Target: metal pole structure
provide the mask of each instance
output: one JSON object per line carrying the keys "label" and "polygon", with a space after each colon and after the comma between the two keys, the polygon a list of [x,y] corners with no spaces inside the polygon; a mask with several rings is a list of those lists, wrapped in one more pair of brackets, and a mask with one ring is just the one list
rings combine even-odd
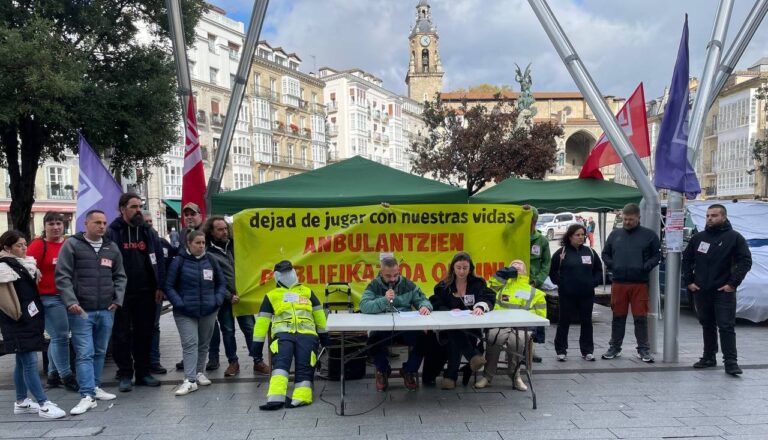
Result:
{"label": "metal pole structure", "polygon": [[173,50],[178,79],[178,93],[180,96],[182,116],[184,123],[185,131],[187,122],[186,113],[188,97],[192,94],[192,89],[187,57],[183,21],[179,0],[166,0],[166,6],[168,11],[169,21],[169,28]]}
{"label": "metal pole structure", "polygon": [[[701,142],[703,135],[704,123],[707,115],[710,96],[714,88],[716,75],[720,62],[734,0],[721,0],[718,9],[713,28],[711,40],[708,45],[707,57],[696,98],[689,120],[688,147],[688,158],[695,168],[695,151]],[[679,327],[681,252],[667,251],[666,264],[664,326],[664,339],[663,362],[677,363],[679,359],[678,334]],[[682,194],[674,191],[669,192],[667,214],[682,211],[684,207],[684,199]]]}
{"label": "metal pole structure", "polygon": [[[706,108],[710,109],[728,79],[742,56],[745,50],[768,11],[768,0],[756,0],[753,7],[728,50],[724,55],[716,76],[715,83],[708,98],[708,104]],[[696,154],[693,159],[698,159]]]}
{"label": "metal pole structure", "polygon": [[216,153],[206,193],[206,212],[212,213],[212,196],[219,192],[226,163],[240,109],[245,93],[247,80],[258,41],[262,28],[269,0],[255,0],[242,54],[239,63],[237,72],[222,131],[219,147]]}
{"label": "metal pole structure", "polygon": [[[643,165],[626,136],[619,126],[613,114],[604,101],[602,95],[547,4],[545,0],[529,0],[529,3],[571,75],[615,149],[624,165],[640,190],[644,198],[641,220],[643,225],[659,234],[660,226],[660,205],[657,191],[651,182]],[[656,332],[658,316],[659,292],[658,269],[653,270],[649,284],[650,305],[649,322],[649,338],[652,352],[658,352]]]}

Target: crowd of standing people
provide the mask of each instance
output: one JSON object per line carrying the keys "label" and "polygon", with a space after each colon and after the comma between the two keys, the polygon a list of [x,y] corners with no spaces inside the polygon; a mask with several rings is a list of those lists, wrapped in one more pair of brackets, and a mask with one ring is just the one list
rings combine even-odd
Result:
{"label": "crowd of standing people", "polygon": [[[160,363],[159,322],[163,300],[170,301],[184,356],[176,368],[184,371],[184,380],[173,392],[181,397],[211,383],[204,372],[219,368],[219,347],[222,342],[228,363],[225,378],[241,372],[235,335],[235,321],[243,332],[255,374],[271,374],[266,404],[260,406],[261,411],[310,405],[313,400],[313,383],[318,347],[329,345],[325,314],[317,295],[301,283],[290,260],[278,262],[274,268],[275,287],[264,297],[258,316],[233,316],[233,305],[240,301],[235,285],[234,249],[231,228],[223,217],[211,217],[203,224],[199,207],[192,202],[183,207],[186,228],[165,240],[153,228],[151,214],[141,210],[141,198],[128,192],[118,199],[119,217],[109,224],[103,211],[87,212],[84,231],[64,239],[64,215],[50,211],[44,218],[44,235],[30,243],[16,230],[0,235],[0,325],[6,350],[16,354],[14,414],[36,413],[45,418],[60,418],[67,414],[47,398],[37,371],[37,351],[44,349],[44,330],[49,334],[47,384],[78,392],[82,398],[69,414],[80,415],[117,396],[101,388],[103,367],[110,340],[117,369],[118,391],[129,392],[136,386],[159,387],[154,375],[168,372]],[[567,362],[568,334],[573,318],[580,323],[579,349],[583,360],[595,362],[592,317],[595,290],[609,270],[612,276],[612,322],[609,346],[602,359],[621,357],[627,317],[633,315],[638,359],[653,363],[648,338],[648,281],[661,256],[659,236],[639,224],[640,208],[632,203],[623,208],[623,227],[612,231],[600,255],[584,242],[593,240],[594,225],[571,224],[553,255],[547,239],[535,228],[537,211],[532,207],[529,255],[520,255],[487,280],[477,276],[471,255],[459,251],[449,263],[446,277],[436,284],[429,299],[415,283],[401,275],[398,260],[392,255],[382,255],[379,274],[366,287],[359,305],[363,314],[415,311],[425,316],[436,310],[464,311],[479,316],[500,309],[523,309],[546,318],[548,301],[542,289],[548,277],[558,288],[559,320],[554,341],[557,361]],[[540,361],[526,337],[530,329],[502,328],[483,333],[479,330],[382,332],[370,331],[368,345],[375,369],[376,390],[387,391],[391,372],[389,347],[394,341],[409,346],[408,357],[398,372],[408,390],[419,388],[419,372],[424,362],[422,381],[431,385],[442,372],[441,389],[454,390],[462,372],[462,384],[467,385],[473,372],[483,371],[474,386],[481,389],[492,385],[502,353],[506,353],[507,371],[516,390],[527,390],[519,369],[524,356]],[[693,296],[703,332],[705,350],[694,368],[715,367],[719,333],[726,374],[742,374],[737,362],[735,331],[735,291],[751,267],[750,252],[743,237],[731,228],[724,205],[713,205],[708,209],[706,229],[693,237],[683,256],[683,281]],[[268,332],[271,337],[272,366],[264,363],[263,352]],[[291,364],[295,369],[295,386],[289,397],[288,387]],[[543,343],[546,335],[537,328],[532,341]],[[74,371],[70,366],[70,341],[75,353]]]}

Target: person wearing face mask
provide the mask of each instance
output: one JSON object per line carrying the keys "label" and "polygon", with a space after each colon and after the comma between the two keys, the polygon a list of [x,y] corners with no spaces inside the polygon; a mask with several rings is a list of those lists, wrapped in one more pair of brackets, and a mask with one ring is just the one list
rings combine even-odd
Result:
{"label": "person wearing face mask", "polygon": [[[284,260],[275,265],[273,274],[277,287],[266,294],[263,298],[254,330],[254,351],[262,353],[267,333],[271,327],[272,372],[267,393],[267,403],[258,407],[261,411],[269,411],[310,405],[314,399],[312,389],[316,359],[316,349],[319,343],[325,347],[329,344],[325,313],[321,304],[311,289],[299,283],[298,277],[290,261]],[[292,395],[288,398],[289,371],[293,362],[295,366],[295,383]]]}
{"label": "person wearing face mask", "polygon": [[[477,276],[474,271],[475,267],[469,254],[465,252],[459,252],[453,258],[448,268],[448,275],[434,287],[434,295],[429,299],[435,311],[470,310],[472,314],[480,316],[493,309],[495,302],[495,293],[487,287],[485,280]],[[486,359],[480,354],[479,345],[481,335],[479,331],[449,330],[439,332],[439,340],[446,340],[448,349],[447,367],[444,372],[441,388],[445,390],[451,390],[455,388],[458,375],[460,361],[463,355],[468,361],[471,372],[477,371],[486,363]]]}
{"label": "person wearing face mask", "polygon": [[123,306],[116,311],[113,330],[113,357],[118,367],[119,383],[119,391],[124,392],[132,391],[133,385],[132,380],[135,376],[135,385],[157,387],[161,383],[150,374],[150,353],[155,321],[156,305],[162,301],[165,275],[165,266],[162,247],[155,231],[149,224],[145,223],[141,208],[141,199],[136,193],[124,193],[119,199],[118,205],[120,214],[110,225],[107,234],[117,245],[122,255],[124,268],[128,279]]}
{"label": "person wearing face mask", "polygon": [[182,396],[198,390],[198,386],[209,386],[212,382],[204,375],[204,369],[210,342],[219,308],[223,304],[226,288],[226,280],[219,264],[206,251],[205,235],[199,231],[193,231],[186,235],[187,248],[180,251],[169,267],[165,288],[167,297],[173,306],[173,313],[182,346],[185,379],[175,391],[175,396]]}
{"label": "person wearing face mask", "polygon": [[[520,309],[529,311],[546,319],[546,294],[533,286],[527,273],[525,263],[520,260],[513,260],[508,268],[499,269],[489,282],[490,288],[497,292],[497,297],[495,309],[499,310],[508,309]],[[486,357],[487,361],[483,376],[475,384],[475,388],[484,388],[489,386],[495,375],[501,351],[505,349],[507,357],[508,373],[511,377],[513,371],[513,388],[520,391],[526,391],[527,387],[522,380],[519,369],[514,370],[516,363],[525,355],[525,334],[522,329],[508,328],[497,328],[489,330]]]}
{"label": "person wearing face mask", "polygon": [[[37,368],[37,352],[42,349],[44,341],[43,337],[44,321],[41,302],[36,285],[40,275],[35,263],[35,259],[26,255],[27,248],[26,240],[20,232],[12,230],[4,233],[0,236],[0,288],[3,292],[3,299],[15,299],[15,308],[5,301],[0,309],[0,328],[7,352],[15,353],[16,358],[15,369],[13,374],[16,396],[13,408],[15,414],[36,414],[44,418],[61,418],[67,414],[48,399],[42,388]],[[36,402],[26,397],[29,390]]]}
{"label": "person wearing face mask", "polygon": [[579,223],[569,226],[561,241],[561,248],[556,251],[552,258],[552,263],[550,271],[550,278],[558,287],[558,297],[560,314],[555,339],[555,348],[558,361],[563,362],[567,361],[568,336],[571,318],[575,313],[579,318],[581,325],[579,344],[583,359],[589,361],[595,361],[592,319],[592,313],[595,294],[594,290],[602,281],[602,263],[597,253],[589,247],[584,245],[586,234],[586,228]]}
{"label": "person wearing face mask", "polygon": [[47,211],[43,219],[44,231],[41,237],[32,241],[27,249],[27,255],[35,259],[42,274],[38,287],[44,310],[46,331],[50,337],[50,342],[47,353],[49,362],[47,385],[52,388],[63,384],[69,390],[76,392],[80,389],[70,366],[69,345],[69,327],[66,307],[63,302],[55,283],[55,271],[60,249],[64,243],[64,215],[58,212]]}

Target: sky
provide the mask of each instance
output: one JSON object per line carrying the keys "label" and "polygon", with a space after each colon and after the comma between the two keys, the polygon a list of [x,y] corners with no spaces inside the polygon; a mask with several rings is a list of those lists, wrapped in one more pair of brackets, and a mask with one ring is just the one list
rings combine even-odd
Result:
{"label": "sky", "polygon": [[[639,82],[643,81],[647,100],[660,96],[670,81],[686,12],[689,17],[690,41],[690,71],[692,76],[701,76],[718,2],[714,0],[549,0],[549,5],[603,94],[628,98]],[[403,94],[407,91],[404,80],[408,65],[408,35],[415,22],[417,0],[271,0],[260,39],[295,53],[303,60],[301,70],[306,73],[325,66],[339,69],[360,68],[384,80],[384,88]],[[578,90],[526,0],[430,0],[433,21],[439,34],[439,51],[445,73],[443,92],[480,84],[510,85],[517,91],[520,86],[514,81],[515,63],[523,67],[532,62],[533,91],[574,91]],[[768,54],[768,24],[763,22],[736,68],[744,69]],[[253,0],[208,0],[226,11],[228,16],[248,24],[253,6]],[[754,0],[735,0],[726,45],[726,50],[752,7]]]}

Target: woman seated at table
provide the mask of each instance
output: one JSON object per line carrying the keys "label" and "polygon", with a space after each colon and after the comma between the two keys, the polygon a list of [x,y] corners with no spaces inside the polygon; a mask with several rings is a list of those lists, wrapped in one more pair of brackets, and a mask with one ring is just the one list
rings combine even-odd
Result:
{"label": "woman seated at table", "polygon": [[[434,294],[430,299],[435,311],[464,310],[470,310],[473,315],[481,315],[493,309],[495,302],[495,293],[487,287],[486,282],[474,273],[475,268],[470,255],[464,252],[460,252],[453,257],[449,266],[447,276],[434,287]],[[447,390],[455,388],[460,362],[462,355],[469,361],[471,371],[477,371],[486,363],[485,359],[480,353],[480,331],[451,330],[438,332],[438,341],[446,341],[448,349],[448,363],[443,375],[441,388]]]}

